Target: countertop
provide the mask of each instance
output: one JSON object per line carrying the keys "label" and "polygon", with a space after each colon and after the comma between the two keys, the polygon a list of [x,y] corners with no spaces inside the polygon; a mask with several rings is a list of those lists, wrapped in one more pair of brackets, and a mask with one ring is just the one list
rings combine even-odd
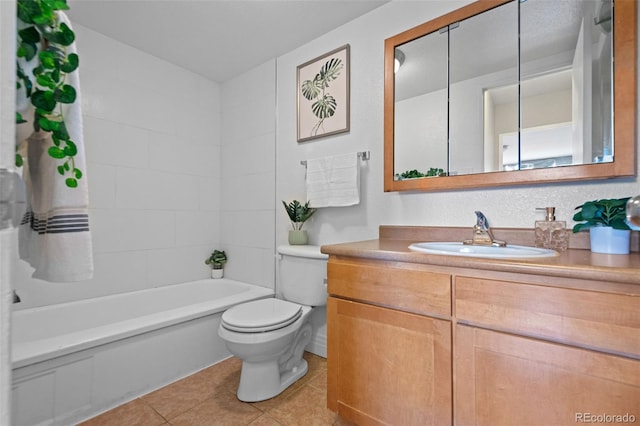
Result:
{"label": "countertop", "polygon": [[[322,252],[331,256],[352,257],[377,260],[403,262],[460,268],[464,268],[539,275],[640,285],[640,253],[636,251],[626,255],[614,255],[593,253],[587,248],[573,248],[573,246],[584,246],[584,241],[578,240],[570,242],[570,248],[554,257],[530,259],[495,259],[429,254],[410,251],[407,247],[412,243],[424,241],[460,241],[465,238],[457,238],[463,235],[468,237],[469,229],[460,228],[409,227],[395,227],[381,226],[379,239],[326,245],[321,246]],[[494,231],[497,239],[504,239],[512,244],[532,245],[531,234],[534,230],[522,229],[503,229]],[[633,238],[632,249],[637,243],[637,238]],[[445,235],[451,239],[441,239]]]}

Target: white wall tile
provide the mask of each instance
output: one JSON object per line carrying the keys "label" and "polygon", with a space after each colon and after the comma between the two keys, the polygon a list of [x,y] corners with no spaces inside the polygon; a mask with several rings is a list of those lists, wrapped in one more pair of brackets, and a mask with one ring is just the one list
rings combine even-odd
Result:
{"label": "white wall tile", "polygon": [[147,167],[150,132],[144,129],[85,115],[84,120],[84,141],[88,158],[97,163],[142,168]]}
{"label": "white wall tile", "polygon": [[87,179],[90,196],[89,203],[92,209],[103,208],[108,208],[115,205],[116,189],[116,170],[114,166],[92,163],[88,163],[86,169]]}
{"label": "white wall tile", "polygon": [[[198,201],[200,210],[215,211],[220,209],[220,203],[222,186],[220,177],[216,176],[217,177],[197,177],[197,191],[199,199]],[[210,167],[214,168],[213,163]]]}
{"label": "white wall tile", "polygon": [[147,281],[149,286],[153,286],[166,285],[195,280],[209,278],[210,276],[210,267],[204,264],[204,261],[210,253],[209,247],[201,246],[190,246],[176,248],[148,251],[148,276]]}
{"label": "white wall tile", "polygon": [[273,249],[264,249],[253,247],[249,247],[230,245],[225,249],[229,259],[225,267],[225,276],[241,281],[269,288],[274,288],[273,269],[270,265],[274,262],[274,255]]}
{"label": "white wall tile", "polygon": [[213,245],[220,240],[220,216],[219,212],[211,211],[196,211],[191,210],[176,212],[176,246],[204,245]]}
{"label": "white wall tile", "polygon": [[97,296],[204,278],[208,276],[208,268],[203,262],[211,248],[219,245],[220,184],[221,96],[220,85],[179,67],[83,27],[74,25],[81,62],[80,68],[92,234],[93,238],[95,271],[93,279],[80,283],[56,286],[57,291],[41,290],[47,284],[30,278],[31,269],[18,260],[18,289],[30,299],[22,306],[27,307]]}
{"label": "white wall tile", "polygon": [[273,264],[275,187],[275,88],[271,82],[275,82],[275,61],[270,61],[224,84],[222,88],[222,158],[222,190],[221,243],[228,250],[229,262],[225,268],[225,276],[235,279],[273,288],[274,282]]}

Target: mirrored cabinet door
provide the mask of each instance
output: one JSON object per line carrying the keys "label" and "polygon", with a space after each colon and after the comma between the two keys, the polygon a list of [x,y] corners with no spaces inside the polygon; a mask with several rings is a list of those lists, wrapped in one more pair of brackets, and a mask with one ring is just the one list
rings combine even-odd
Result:
{"label": "mirrored cabinet door", "polygon": [[395,58],[397,62],[395,96],[396,122],[394,129],[394,139],[402,142],[396,145],[394,156],[394,168],[402,179],[419,177],[417,171],[427,175],[430,170],[447,170],[448,152],[447,148],[448,82],[448,44],[446,32],[435,31],[435,32],[401,45],[395,48]]}
{"label": "mirrored cabinet door", "polygon": [[[633,0],[565,0],[558,2],[543,0],[481,0],[385,40],[385,190],[436,190],[607,178],[636,175],[636,132],[637,2]],[[401,65],[394,71],[394,61]]]}
{"label": "mirrored cabinet door", "polygon": [[[500,159],[502,151],[499,138],[493,136],[506,129],[518,131],[518,122],[518,2],[512,2],[466,19],[450,26],[449,36],[450,44],[450,107],[449,111],[450,139],[449,175],[460,175],[482,173],[502,170]],[[517,89],[489,92],[489,88],[508,87]],[[518,144],[509,153],[518,157]]]}

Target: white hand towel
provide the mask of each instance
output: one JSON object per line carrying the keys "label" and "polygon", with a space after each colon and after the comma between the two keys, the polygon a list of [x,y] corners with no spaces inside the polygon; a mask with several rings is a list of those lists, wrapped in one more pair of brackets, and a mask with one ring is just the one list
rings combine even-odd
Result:
{"label": "white hand towel", "polygon": [[310,206],[315,208],[322,207],[332,207],[357,205],[360,200],[359,188],[360,184],[359,179],[359,171],[358,156],[356,152],[336,156],[307,160],[307,199],[310,203]]}
{"label": "white hand towel", "polygon": [[[27,188],[29,206],[19,229],[19,247],[20,257],[31,264],[35,269],[32,277],[54,282],[80,281],[90,279],[93,274],[92,240],[89,227],[87,178],[83,134],[79,72],[75,71],[67,75],[67,82],[76,89],[76,101],[65,109],[65,123],[71,140],[75,142],[78,151],[74,158],[75,166],[84,173],[76,188],[68,188],[65,183],[66,178],[57,172],[58,160],[49,156],[47,151],[53,144],[50,132],[34,132],[26,139],[26,159],[22,174]],[[70,27],[72,26],[64,13],[59,13],[59,18]],[[67,53],[76,53],[75,43],[67,47]],[[33,126],[31,121],[20,126]]]}

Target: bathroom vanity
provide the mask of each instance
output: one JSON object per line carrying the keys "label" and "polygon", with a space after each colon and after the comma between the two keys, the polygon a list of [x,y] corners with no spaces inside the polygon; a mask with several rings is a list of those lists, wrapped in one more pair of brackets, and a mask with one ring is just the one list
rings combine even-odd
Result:
{"label": "bathroom vanity", "polygon": [[[510,425],[571,424],[593,422],[596,416],[609,416],[609,422],[633,418],[640,423],[640,259],[638,235],[633,235],[631,255],[606,255],[588,251],[588,233],[570,234],[570,249],[553,258],[506,260],[412,253],[407,246],[418,241],[461,241],[469,237],[470,228],[446,228],[381,226],[378,240],[322,246],[322,251],[328,255],[328,407],[358,425],[394,424],[399,425]],[[495,236],[512,244],[533,245],[533,229],[494,229]]]}

